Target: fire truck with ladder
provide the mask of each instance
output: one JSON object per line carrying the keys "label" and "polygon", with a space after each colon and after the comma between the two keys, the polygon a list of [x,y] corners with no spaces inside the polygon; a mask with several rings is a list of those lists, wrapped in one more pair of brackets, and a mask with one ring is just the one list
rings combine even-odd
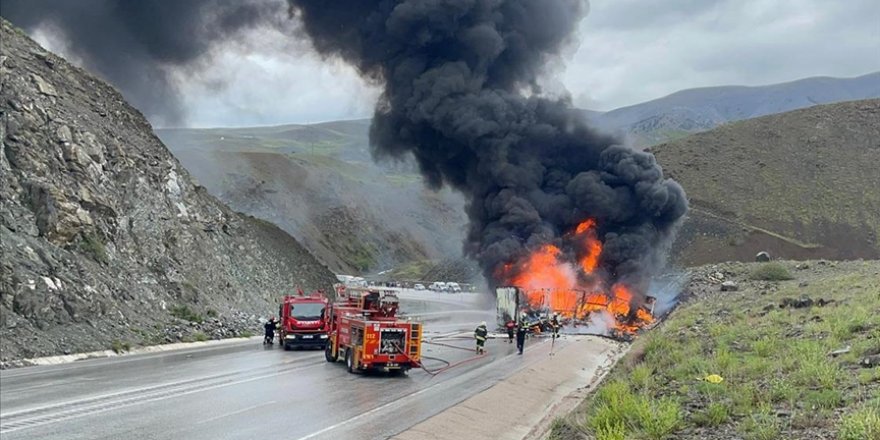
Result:
{"label": "fire truck with ladder", "polygon": [[326,312],[329,301],[320,290],[307,296],[300,290],[298,295],[288,295],[284,296],[279,307],[279,340],[281,346],[286,350],[302,347],[311,347],[324,348],[328,340],[328,321]]}
{"label": "fire truck with ladder", "polygon": [[397,318],[399,299],[393,291],[384,291],[337,286],[337,299],[329,308],[327,315],[329,319],[329,338],[325,350],[325,357],[328,362],[335,363],[340,358],[344,359],[347,368],[350,373],[369,371],[381,371],[404,375],[409,369],[420,366],[421,354],[422,324]]}

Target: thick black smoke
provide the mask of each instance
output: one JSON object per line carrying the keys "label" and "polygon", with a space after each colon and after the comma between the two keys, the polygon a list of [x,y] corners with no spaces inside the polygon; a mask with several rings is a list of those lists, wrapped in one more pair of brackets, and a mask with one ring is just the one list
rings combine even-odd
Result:
{"label": "thick black smoke", "polygon": [[375,155],[397,157],[413,153],[426,180],[433,186],[449,184],[466,194],[470,227],[465,251],[477,258],[490,280],[502,264],[515,261],[540,244],[555,242],[587,217],[595,218],[605,247],[602,264],[615,280],[641,281],[656,266],[687,207],[684,191],[676,182],[665,178],[652,155],[618,145],[615,139],[593,132],[567,100],[543,97],[537,81],[570,40],[588,8],[584,1],[480,0],[331,1],[291,0],[291,6],[320,55],[341,57],[384,88],[372,122],[371,141]]}
{"label": "thick black smoke", "polygon": [[281,0],[3,0],[0,14],[14,24],[29,31],[41,28],[56,34],[66,42],[68,51],[81,60],[87,69],[102,76],[122,90],[128,100],[158,125],[175,125],[184,122],[181,99],[170,74],[175,69],[196,68],[199,62],[205,62],[212,47],[238,37],[241,32],[260,26],[282,27],[288,20],[287,5]]}

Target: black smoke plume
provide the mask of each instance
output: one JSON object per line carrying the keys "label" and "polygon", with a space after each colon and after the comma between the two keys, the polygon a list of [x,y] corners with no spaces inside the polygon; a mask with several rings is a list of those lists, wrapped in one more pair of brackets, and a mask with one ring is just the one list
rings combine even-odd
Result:
{"label": "black smoke plume", "polygon": [[194,69],[208,57],[211,48],[240,36],[241,32],[262,26],[282,27],[288,22],[287,5],[282,1],[240,0],[3,0],[0,14],[14,24],[31,32],[41,27],[63,39],[69,52],[81,60],[85,68],[103,77],[122,90],[128,100],[158,125],[177,125],[184,122],[181,99],[170,74],[175,69]]}
{"label": "black smoke plume", "polygon": [[602,266],[614,280],[643,281],[661,259],[678,222],[688,209],[685,195],[678,183],[665,178],[653,155],[621,146],[617,140],[591,130],[569,100],[543,96],[538,80],[573,37],[577,26],[588,10],[585,1],[481,0],[330,1],[290,0],[294,12],[317,51],[325,57],[340,57],[358,68],[361,74],[384,87],[371,126],[371,143],[375,157],[414,155],[426,182],[435,187],[448,184],[466,194],[470,223],[465,252],[478,259],[490,282],[503,264],[517,260],[541,244],[557,242],[588,216],[596,219],[604,247]]}

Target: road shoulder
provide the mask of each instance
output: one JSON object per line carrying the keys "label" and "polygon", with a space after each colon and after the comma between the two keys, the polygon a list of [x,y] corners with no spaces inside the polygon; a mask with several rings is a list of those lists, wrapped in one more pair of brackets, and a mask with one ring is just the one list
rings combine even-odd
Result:
{"label": "road shoulder", "polygon": [[475,440],[540,438],[547,429],[555,416],[561,414],[594,386],[615,362],[626,352],[628,345],[598,337],[586,336],[568,336],[569,340],[550,357],[550,344],[540,344],[534,348],[541,357],[506,379],[395,436],[394,440],[410,440],[425,439],[438,440],[467,438]]}

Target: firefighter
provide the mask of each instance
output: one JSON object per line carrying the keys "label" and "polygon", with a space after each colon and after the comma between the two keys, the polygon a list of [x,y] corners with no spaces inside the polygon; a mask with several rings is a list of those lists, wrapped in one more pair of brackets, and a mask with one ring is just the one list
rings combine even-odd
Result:
{"label": "firefighter", "polygon": [[274,335],[277,328],[277,323],[274,316],[271,316],[268,321],[264,325],[265,333],[263,345],[267,344],[272,345],[274,340]]}
{"label": "firefighter", "polygon": [[517,328],[516,338],[518,354],[521,355],[523,354],[524,346],[526,335],[529,329],[529,325],[526,313],[522,313],[520,318],[520,322]]}
{"label": "firefighter", "polygon": [[484,346],[488,333],[488,332],[485,320],[475,329],[474,335],[476,340],[476,354],[483,354],[485,350],[484,351]]}
{"label": "firefighter", "polygon": [[550,323],[552,329],[553,335],[552,334],[553,339],[558,338],[559,334],[560,325],[558,313],[554,313],[551,318]]}
{"label": "firefighter", "polygon": [[516,324],[514,320],[513,319],[509,319],[505,325],[507,331],[508,339],[508,343],[511,344],[513,343],[515,331],[516,329]]}

